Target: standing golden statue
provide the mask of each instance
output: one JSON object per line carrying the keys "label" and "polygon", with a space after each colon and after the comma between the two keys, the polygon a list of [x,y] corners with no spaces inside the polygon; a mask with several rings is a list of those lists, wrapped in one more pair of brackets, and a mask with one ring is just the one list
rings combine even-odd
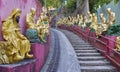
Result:
{"label": "standing golden statue", "polygon": [[115,51],[116,51],[120,52],[120,36],[118,36],[117,38],[116,36],[116,40],[115,43],[116,41],[115,48],[116,46]]}
{"label": "standing golden statue", "polygon": [[81,14],[79,18],[78,26],[82,26],[83,20],[83,16]]}
{"label": "standing golden statue", "polygon": [[90,27],[90,29],[92,29],[96,31],[98,26],[98,22],[97,17],[95,13],[93,13],[92,16],[92,21]]}
{"label": "standing golden statue", "polygon": [[3,25],[2,23],[2,33],[4,40],[5,38],[6,43],[3,44],[6,45],[7,48],[5,48],[5,52],[7,57],[8,57],[9,62],[7,63],[13,63],[18,62],[24,59],[25,58],[31,58],[34,56],[30,54],[29,55],[31,45],[30,44],[29,40],[23,35],[21,34],[20,29],[18,24],[19,20],[19,19],[21,12],[20,10],[16,8],[16,9],[13,10],[9,16],[9,17],[2,21]]}
{"label": "standing golden statue", "polygon": [[97,38],[104,32],[108,30],[108,25],[106,24],[106,20],[103,14],[103,13],[100,14],[101,24],[99,24],[97,28],[96,33]]}
{"label": "standing golden statue", "polygon": [[91,23],[92,21],[92,15],[89,11],[87,12],[88,18],[88,23]]}
{"label": "standing golden statue", "polygon": [[85,16],[84,15],[83,20],[82,28],[85,28],[86,26],[87,21],[87,17]]}
{"label": "standing golden statue", "polygon": [[107,12],[109,16],[108,23],[110,25],[114,24],[115,20],[115,13],[111,11],[111,8],[109,8],[108,7]]}
{"label": "standing golden statue", "polygon": [[103,13],[101,13],[100,15],[101,23],[102,28],[103,26],[103,31],[107,31],[109,27],[109,24],[107,24],[106,20]]}
{"label": "standing golden statue", "polygon": [[103,29],[102,25],[98,25],[96,31],[95,31],[97,39],[102,33],[103,31]]}

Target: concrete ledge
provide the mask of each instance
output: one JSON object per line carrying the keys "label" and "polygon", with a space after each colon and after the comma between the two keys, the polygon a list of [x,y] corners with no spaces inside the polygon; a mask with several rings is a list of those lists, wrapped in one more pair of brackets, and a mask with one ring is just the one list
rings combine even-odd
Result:
{"label": "concrete ledge", "polygon": [[38,65],[35,64],[36,60],[34,59],[26,59],[22,61],[14,64],[12,64],[0,65],[0,72],[32,72],[36,71],[35,67]]}

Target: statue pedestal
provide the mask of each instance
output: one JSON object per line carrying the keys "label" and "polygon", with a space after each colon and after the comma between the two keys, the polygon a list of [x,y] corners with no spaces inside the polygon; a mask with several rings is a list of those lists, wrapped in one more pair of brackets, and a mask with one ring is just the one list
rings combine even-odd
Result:
{"label": "statue pedestal", "polygon": [[35,71],[36,63],[35,65],[36,60],[34,59],[26,59],[22,61],[14,64],[12,64],[0,65],[0,72],[34,72]]}
{"label": "statue pedestal", "polygon": [[34,58],[32,59],[25,59],[22,61],[17,63],[11,64],[0,65],[0,72],[40,72],[40,70],[42,67],[44,63],[47,56],[46,53],[45,49],[46,51],[46,49],[44,44],[34,43],[32,43],[31,46],[31,52],[34,56]]}

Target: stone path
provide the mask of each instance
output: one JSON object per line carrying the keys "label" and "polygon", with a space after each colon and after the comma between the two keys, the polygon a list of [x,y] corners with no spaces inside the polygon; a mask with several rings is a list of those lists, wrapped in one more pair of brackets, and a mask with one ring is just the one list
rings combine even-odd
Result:
{"label": "stone path", "polygon": [[47,59],[45,64],[41,70],[40,72],[81,72],[80,70],[80,66],[78,62],[79,62],[77,59],[77,57],[73,48],[69,41],[63,33],[57,30],[53,29],[51,29],[51,40],[50,51]]}

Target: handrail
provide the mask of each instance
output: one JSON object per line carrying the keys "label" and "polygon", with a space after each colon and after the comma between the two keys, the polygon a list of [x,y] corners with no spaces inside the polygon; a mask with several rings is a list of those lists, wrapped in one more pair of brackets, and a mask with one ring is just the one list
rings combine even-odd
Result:
{"label": "handrail", "polygon": [[[111,43],[118,44],[120,45],[120,43],[117,43],[116,41],[109,38],[110,36],[107,37],[107,36],[100,35],[101,38],[96,38],[93,32],[93,35],[92,32],[88,31],[87,33],[87,30],[83,30],[81,27],[71,26],[66,26],[62,29],[67,29],[75,33],[79,36],[83,38],[85,40],[91,43],[96,47],[100,47],[96,49],[100,50],[99,51],[103,53],[104,56],[105,54],[105,57],[111,61],[112,61],[113,64],[119,69],[120,69],[120,53],[114,50],[110,45]],[[113,47],[115,47],[114,44]],[[101,47],[102,45],[102,49]]]}

